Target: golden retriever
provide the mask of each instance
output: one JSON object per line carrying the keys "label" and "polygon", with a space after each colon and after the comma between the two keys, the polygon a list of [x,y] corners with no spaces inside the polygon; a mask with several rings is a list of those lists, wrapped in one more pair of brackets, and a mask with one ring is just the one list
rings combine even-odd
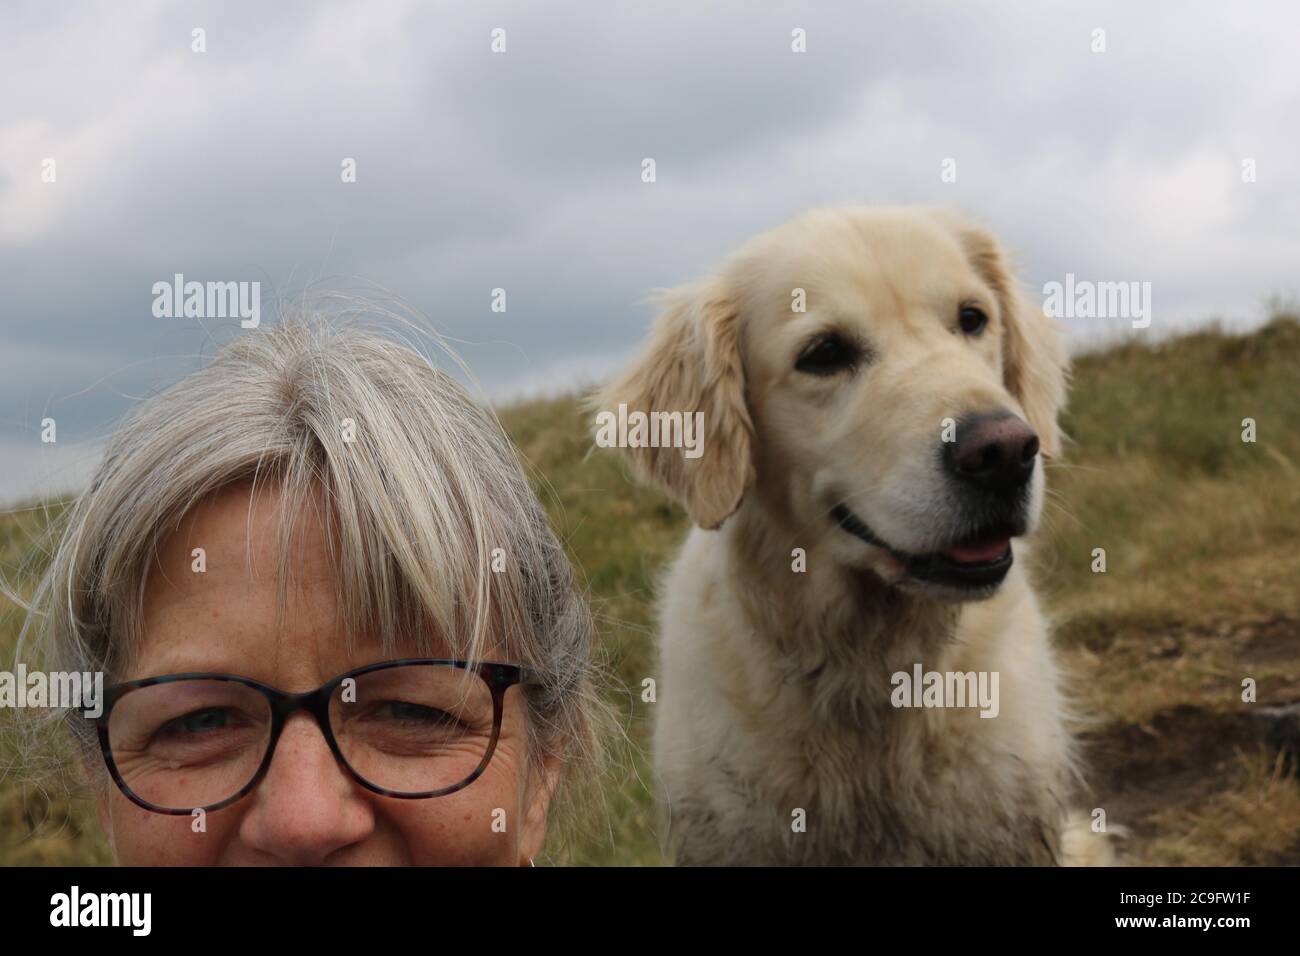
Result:
{"label": "golden retriever", "polygon": [[1060,453],[1057,414],[1065,398],[1067,360],[1054,323],[1022,299],[1004,252],[990,234],[945,211],[920,208],[849,207],[817,209],[745,243],[713,276],[660,295],[663,309],[646,350],[594,400],[606,412],[704,413],[703,445],[694,454],[623,434],[637,472],[682,502],[695,522],[663,586],[653,756],[670,853],[680,864],[1049,864],[1103,859],[1102,837],[1067,806],[1077,774],[1057,666],[1042,614],[1023,569],[1027,537],[1038,525],[1044,497],[1043,459]]}

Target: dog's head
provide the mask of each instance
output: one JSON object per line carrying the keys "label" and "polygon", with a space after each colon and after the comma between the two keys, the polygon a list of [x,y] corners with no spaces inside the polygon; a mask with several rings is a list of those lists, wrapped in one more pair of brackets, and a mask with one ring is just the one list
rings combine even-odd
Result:
{"label": "dog's head", "polygon": [[746,500],[808,542],[824,541],[839,563],[873,570],[892,585],[941,596],[978,597],[994,592],[1012,564],[1010,540],[1035,529],[1043,503],[1043,457],[1058,454],[1061,439],[1055,421],[1065,393],[1065,355],[1052,321],[1022,302],[1006,257],[992,235],[938,210],[850,208],[814,211],[751,241],[728,260],[717,276],[668,292],[648,349],[599,396],[598,405],[652,412],[704,412],[703,454],[692,460],[679,448],[629,448],[639,471],[682,501],[700,527],[715,529]]}

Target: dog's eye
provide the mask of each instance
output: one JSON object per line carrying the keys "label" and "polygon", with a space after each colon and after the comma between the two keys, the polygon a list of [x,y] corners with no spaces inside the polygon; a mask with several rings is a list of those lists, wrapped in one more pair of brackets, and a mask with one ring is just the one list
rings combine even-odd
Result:
{"label": "dog's eye", "polygon": [[987,315],[979,308],[974,306],[963,306],[959,314],[959,323],[963,333],[974,336],[979,335],[984,329],[988,321]]}
{"label": "dog's eye", "polygon": [[853,366],[859,357],[858,349],[837,335],[829,335],[818,339],[809,344],[800,355],[795,366],[798,371],[819,375],[830,375]]}

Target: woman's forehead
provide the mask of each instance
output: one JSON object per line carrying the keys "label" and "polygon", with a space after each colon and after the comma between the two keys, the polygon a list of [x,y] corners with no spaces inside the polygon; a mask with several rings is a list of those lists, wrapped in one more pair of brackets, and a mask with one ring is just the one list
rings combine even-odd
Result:
{"label": "woman's forehead", "polygon": [[397,657],[454,657],[434,626],[418,636],[352,632],[341,610],[338,561],[331,555],[320,494],[290,515],[292,535],[286,544],[281,541],[286,502],[277,486],[242,483],[226,487],[200,502],[160,545],[145,590],[142,641],[131,667],[131,678],[192,670],[226,671],[272,682],[289,678],[321,682],[354,667]]}
{"label": "woman's forehead", "polygon": [[316,507],[300,507],[292,521],[291,536],[286,540],[282,536],[285,502],[278,486],[263,484],[254,489],[250,481],[229,485],[201,500],[183,518],[176,529],[161,540],[145,586],[144,615],[204,608],[216,617],[224,610],[229,617],[256,617],[267,597],[277,602],[281,577],[285,576],[285,598],[291,603],[303,603],[301,610],[312,616],[333,611],[333,600],[321,601],[330,595],[339,575]]}

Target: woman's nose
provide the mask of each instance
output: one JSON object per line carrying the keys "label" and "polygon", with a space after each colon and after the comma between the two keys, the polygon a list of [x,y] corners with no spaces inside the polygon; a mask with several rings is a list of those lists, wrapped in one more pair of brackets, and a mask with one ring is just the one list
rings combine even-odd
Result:
{"label": "woman's nose", "polygon": [[310,715],[301,712],[291,716],[286,723],[267,772],[248,799],[251,803],[240,824],[240,836],[247,845],[291,865],[317,865],[327,862],[333,853],[364,840],[375,828],[374,810],[361,789],[338,763],[318,725]]}

